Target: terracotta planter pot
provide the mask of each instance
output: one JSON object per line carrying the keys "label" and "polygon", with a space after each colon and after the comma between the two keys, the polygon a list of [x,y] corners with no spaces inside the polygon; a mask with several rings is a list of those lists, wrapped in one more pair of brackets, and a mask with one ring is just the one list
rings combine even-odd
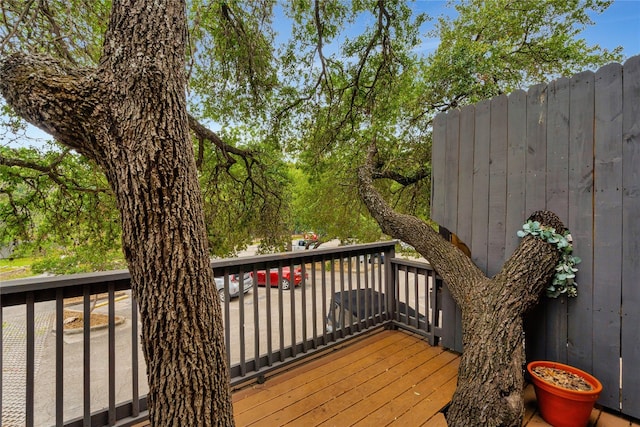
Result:
{"label": "terracotta planter pot", "polygon": [[[583,371],[568,365],[555,362],[543,361],[533,361],[528,364],[527,369],[531,377],[535,391],[539,410],[544,420],[555,427],[583,427],[587,425],[592,409],[602,390],[602,384],[593,376]],[[594,388],[589,391],[579,391],[567,389],[542,380],[532,370],[540,366],[564,370],[577,375],[581,377]]]}

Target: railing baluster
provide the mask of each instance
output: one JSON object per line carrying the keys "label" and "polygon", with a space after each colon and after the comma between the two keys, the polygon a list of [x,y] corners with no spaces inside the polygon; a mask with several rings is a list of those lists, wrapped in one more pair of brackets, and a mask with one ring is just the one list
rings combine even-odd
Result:
{"label": "railing baluster", "polygon": [[[282,262],[279,261],[277,270],[278,276],[278,288],[277,286],[278,294],[278,313],[279,329],[278,327],[279,335],[279,348],[278,353],[280,357],[280,362],[284,362],[284,319],[283,300],[282,277],[283,279],[282,266]],[[291,289],[291,282],[290,284],[290,291]]]}
{"label": "railing baluster", "polygon": [[408,325],[410,324],[409,313],[409,306],[410,302],[409,295],[409,269],[408,267],[405,271],[404,290],[404,299],[405,303],[404,318],[404,323]]}
{"label": "railing baluster", "polygon": [[[352,277],[352,264],[353,256],[350,255],[347,260],[347,273],[348,271],[347,278],[348,285],[347,287],[349,296],[350,294],[351,296],[353,290]],[[355,331],[355,324],[356,320],[354,316],[351,316],[350,328],[349,329],[349,334],[353,334]],[[353,311],[353,307],[351,307],[351,311]]]}
{"label": "railing baluster", "polygon": [[244,297],[244,272],[241,268],[238,275],[239,296],[238,294],[239,316],[239,329],[240,351],[240,372],[242,376],[246,376],[246,358],[245,345],[246,347],[245,338],[245,320]]}
{"label": "railing baluster", "polygon": [[[311,288],[312,310],[312,322],[313,344],[313,349],[317,348],[318,344],[318,329],[317,296],[316,269],[316,261],[312,259],[311,266]],[[326,313],[322,313],[322,319],[325,319]],[[325,330],[325,323],[323,322],[322,326]]]}
{"label": "railing baluster", "polygon": [[115,284],[111,281],[108,286],[108,382],[109,386],[108,393],[109,406],[108,407],[108,423],[112,426],[116,424],[116,417],[115,408],[116,404],[115,389],[115,310]]}
{"label": "railing baluster", "polygon": [[306,262],[303,260],[301,264],[302,283],[301,290],[301,312],[302,326],[301,324],[302,332],[302,342],[303,346],[302,349],[305,354],[308,350],[307,345],[307,320],[308,314],[306,304],[307,280],[306,280],[308,273],[306,267]]}
{"label": "railing baluster", "polygon": [[414,274],[414,306],[416,311],[415,320],[415,325],[416,329],[420,329],[419,321],[420,317],[419,293],[418,281],[419,277],[418,273],[418,269],[416,267]]}
{"label": "railing baluster", "polygon": [[[3,345],[4,337],[3,339],[4,333],[4,326],[3,328],[4,323],[3,318],[4,306],[0,306],[0,425],[2,422],[2,415],[3,401],[2,394],[3,396],[2,390],[4,390],[3,385],[4,370],[3,361],[3,355],[4,343]],[[0,294],[0,304],[2,298],[2,294]]]}
{"label": "railing baluster", "polygon": [[27,335],[26,368],[27,372],[26,377],[26,426],[34,426],[34,391],[35,369],[35,320],[34,297],[34,292],[27,293],[26,309]]}
{"label": "railing baluster", "polygon": [[84,361],[83,366],[84,370],[83,375],[83,425],[86,427],[91,427],[91,400],[90,386],[91,382],[90,377],[91,358],[90,345],[90,321],[91,315],[90,298],[90,285],[83,285],[83,357]]}
{"label": "railing baluster", "polygon": [[[340,291],[342,295],[345,295],[344,280],[344,257],[340,256],[338,262],[340,285]],[[344,322],[342,326],[340,334],[341,338],[343,338],[350,332],[351,328],[352,316],[349,316],[349,325],[347,325],[347,320],[346,316],[343,316]],[[351,311],[351,306],[350,309]]]}
{"label": "railing baluster", "polygon": [[[296,337],[296,318],[295,281],[296,283],[295,274],[295,268],[293,261],[289,264],[290,278],[290,285],[289,289],[290,303],[290,325],[291,347],[291,352],[293,357],[297,356]],[[283,349],[280,350],[283,352]]]}
{"label": "railing baluster", "polygon": [[253,279],[252,288],[253,295],[254,317],[254,356],[255,370],[258,371],[261,369],[260,348],[260,341],[261,335],[260,336],[259,306],[259,289],[257,283],[257,270],[254,264],[253,272],[252,281]]}
{"label": "railing baluster", "polygon": [[[326,259],[324,255],[321,258],[321,281],[322,303],[322,310],[323,316],[327,314],[327,307],[326,274],[326,269],[325,267],[326,263]],[[334,330],[335,328],[335,311],[332,306],[329,315],[331,319]],[[322,332],[323,340],[323,344],[327,344],[328,338],[325,325]],[[331,302],[333,299],[333,295],[331,295]]]}
{"label": "railing baluster", "polygon": [[377,307],[379,308],[376,314],[377,318],[377,323],[381,323],[385,320],[381,314],[386,312],[386,303],[383,299],[383,275],[382,270],[384,253],[380,252],[378,256],[377,280],[378,284],[377,288],[378,292],[377,296],[378,302]]}
{"label": "railing baluster", "polygon": [[[230,306],[229,277],[228,270],[229,269],[225,268],[223,274],[223,282],[224,302],[222,303],[223,309],[223,318],[224,330],[226,353],[227,365],[231,367],[231,344],[230,340],[231,336],[230,313]],[[211,325],[211,327],[215,327],[215,325]]]}
{"label": "railing baluster", "polygon": [[[362,310],[360,298],[362,290],[361,287],[362,286],[361,275],[360,262],[358,258],[358,262],[356,265],[356,309],[358,314],[357,325],[357,329],[359,333],[363,329],[362,320],[364,320],[360,318],[361,309]],[[362,263],[363,265],[367,262],[366,257],[366,253],[362,257]]]}
{"label": "railing baluster", "polygon": [[[332,300],[336,294],[335,281],[335,256],[333,255],[330,262],[331,267],[330,272],[330,293]],[[341,328],[344,327],[343,322],[345,317],[344,314],[344,304],[340,304],[340,313],[339,317],[340,317]],[[336,323],[334,323],[332,334],[332,340],[336,340],[337,332]],[[333,307],[331,307],[331,311],[334,312]]]}
{"label": "railing baluster", "polygon": [[62,288],[58,288],[56,292],[56,369],[56,426],[62,426],[64,422],[63,408],[64,402],[64,333],[64,297]]}
{"label": "railing baluster", "polygon": [[138,310],[137,301],[132,290],[131,295],[131,340],[132,356],[131,360],[132,378],[132,416],[135,417],[139,416],[140,410],[139,381],[139,360],[138,353],[139,355],[138,319]]}
{"label": "railing baluster", "polygon": [[266,309],[267,331],[267,347],[268,365],[271,366],[273,365],[272,330],[272,318],[271,295],[270,270],[267,264],[265,272],[265,281],[266,303]]}

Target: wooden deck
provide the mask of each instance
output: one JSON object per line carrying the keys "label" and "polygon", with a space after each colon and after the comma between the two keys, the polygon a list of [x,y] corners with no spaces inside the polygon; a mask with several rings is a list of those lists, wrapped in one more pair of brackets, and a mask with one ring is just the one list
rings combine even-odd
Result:
{"label": "wooden deck", "polygon": [[353,425],[378,426],[394,423],[398,425],[415,426],[437,421],[439,412],[450,400],[456,385],[459,356],[438,347],[432,347],[419,337],[396,331],[383,331],[371,334],[355,343],[269,379],[264,384],[251,386],[233,393],[236,426],[349,426]]}
{"label": "wooden deck", "polygon": [[[459,356],[442,348],[429,346],[422,338],[400,331],[381,330],[366,336],[342,347],[270,377],[262,384],[254,384],[234,391],[233,396],[236,427],[253,426],[377,426],[394,425],[406,427],[421,426],[434,427],[447,426],[444,416],[440,411],[451,399],[456,385]],[[588,427],[640,427],[638,424],[599,409],[594,409]],[[549,426],[538,414],[533,386],[529,385],[525,390],[525,414],[523,427]],[[146,422],[137,426],[149,426]]]}

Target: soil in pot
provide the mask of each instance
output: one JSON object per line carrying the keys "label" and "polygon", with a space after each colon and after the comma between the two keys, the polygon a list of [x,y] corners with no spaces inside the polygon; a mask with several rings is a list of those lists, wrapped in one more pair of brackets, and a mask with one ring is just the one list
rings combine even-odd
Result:
{"label": "soil in pot", "polygon": [[584,378],[571,372],[561,369],[544,366],[537,366],[532,371],[542,380],[566,389],[578,391],[589,391],[593,390],[593,386],[587,382]]}

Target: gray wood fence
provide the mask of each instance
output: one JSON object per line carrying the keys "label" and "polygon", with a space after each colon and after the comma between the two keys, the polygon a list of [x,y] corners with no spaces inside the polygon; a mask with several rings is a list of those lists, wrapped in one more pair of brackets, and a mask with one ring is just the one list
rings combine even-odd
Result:
{"label": "gray wood fence", "polygon": [[[433,166],[432,219],[456,234],[470,247],[473,261],[490,276],[496,274],[518,244],[517,231],[532,211],[543,209],[554,211],[569,228],[574,240],[574,254],[580,257],[577,298],[545,299],[526,319],[528,360],[547,359],[567,363],[594,374],[605,388],[598,403],[640,419],[640,55],[620,64],[610,64],[594,72],[586,72],[491,99],[437,116],[433,123]],[[456,335],[443,342],[445,346],[462,350],[459,329]],[[459,312],[453,320],[460,322]]]}

